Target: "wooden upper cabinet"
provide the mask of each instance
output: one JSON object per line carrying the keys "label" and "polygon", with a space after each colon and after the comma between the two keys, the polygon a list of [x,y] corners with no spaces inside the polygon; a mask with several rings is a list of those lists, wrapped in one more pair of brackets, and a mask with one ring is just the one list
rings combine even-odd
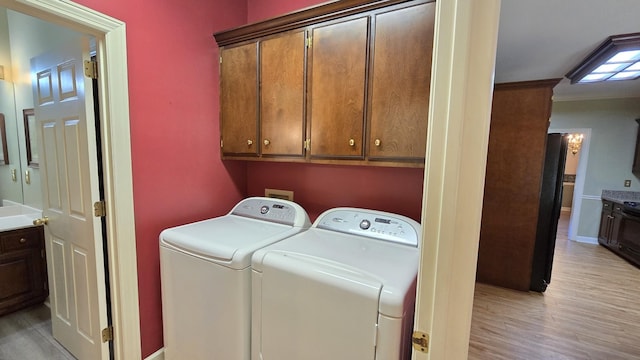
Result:
{"label": "wooden upper cabinet", "polygon": [[351,20],[313,28],[312,33],[312,43],[310,51],[308,87],[310,85],[308,118],[310,122],[310,154],[312,158],[363,158],[365,85],[367,62],[368,16]]}
{"label": "wooden upper cabinet", "polygon": [[370,125],[368,141],[368,159],[423,160],[425,156],[429,105],[429,94],[431,74],[431,58],[433,42],[435,11],[435,3],[427,3],[375,15],[373,25],[375,33],[373,50],[372,73],[370,84]]}
{"label": "wooden upper cabinet", "polygon": [[305,130],[304,111],[305,37],[305,31],[296,31],[260,41],[260,101],[261,151],[262,155],[280,155],[303,156]]}
{"label": "wooden upper cabinet", "polygon": [[220,111],[221,145],[223,155],[258,156],[258,145],[257,80],[257,44],[253,42],[245,45],[221,49],[220,80]]}

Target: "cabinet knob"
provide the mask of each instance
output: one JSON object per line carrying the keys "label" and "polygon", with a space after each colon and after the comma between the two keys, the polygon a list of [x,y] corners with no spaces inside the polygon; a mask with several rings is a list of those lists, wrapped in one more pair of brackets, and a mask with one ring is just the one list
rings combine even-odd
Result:
{"label": "cabinet knob", "polygon": [[381,140],[379,139],[375,139],[374,144],[377,148],[378,147],[381,145]]}
{"label": "cabinet knob", "polygon": [[266,147],[267,146],[270,144],[270,141],[267,139],[264,139],[263,143]]}
{"label": "cabinet knob", "polygon": [[19,242],[22,244],[26,243],[27,240],[24,238],[20,238]]}
{"label": "cabinet knob", "polygon": [[250,146],[253,144],[253,141],[249,139],[247,141],[247,145]]}
{"label": "cabinet knob", "polygon": [[353,147],[354,145],[355,147],[355,141],[354,139],[350,139],[349,142],[349,146]]}
{"label": "cabinet knob", "polygon": [[42,217],[44,218],[38,218],[40,219],[33,220],[33,225],[37,226],[42,225],[47,225],[49,220],[50,219],[46,216]]}

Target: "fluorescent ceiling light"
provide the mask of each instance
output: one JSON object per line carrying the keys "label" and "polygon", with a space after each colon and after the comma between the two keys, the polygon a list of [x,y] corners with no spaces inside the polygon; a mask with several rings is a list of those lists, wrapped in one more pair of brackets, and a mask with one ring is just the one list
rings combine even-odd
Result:
{"label": "fluorescent ceiling light", "polygon": [[627,34],[611,36],[589,55],[581,63],[564,76],[570,79],[572,84],[579,83],[590,83],[604,81],[632,80],[640,77],[640,33],[635,33],[631,34]]}

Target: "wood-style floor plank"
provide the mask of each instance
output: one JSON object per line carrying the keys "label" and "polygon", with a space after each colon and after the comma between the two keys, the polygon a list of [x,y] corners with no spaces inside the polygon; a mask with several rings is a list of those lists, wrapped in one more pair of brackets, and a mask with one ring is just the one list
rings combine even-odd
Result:
{"label": "wood-style floor plank", "polygon": [[44,305],[40,305],[6,315],[0,318],[0,360],[75,360],[75,358],[69,353],[54,339],[52,335],[50,315],[50,309]]}
{"label": "wood-style floor plank", "polygon": [[562,213],[559,226],[551,282],[545,293],[524,292],[476,283],[469,353],[469,360],[623,360],[640,359],[640,270],[601,246],[567,241],[569,213]]}

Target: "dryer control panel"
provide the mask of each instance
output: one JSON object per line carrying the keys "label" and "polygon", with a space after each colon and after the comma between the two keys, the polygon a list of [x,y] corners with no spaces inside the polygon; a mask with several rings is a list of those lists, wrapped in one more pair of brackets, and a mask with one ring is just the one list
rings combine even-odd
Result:
{"label": "dryer control panel", "polygon": [[239,203],[232,209],[231,214],[246,217],[252,218],[299,227],[304,226],[308,227],[310,223],[307,213],[297,204],[290,201],[278,199],[258,197],[253,197],[245,199]]}
{"label": "dryer control panel", "polygon": [[421,233],[421,228],[418,222],[411,219],[400,215],[372,210],[349,208],[336,208],[325,212],[317,219],[313,226],[318,228],[374,238],[418,247],[418,240]]}

